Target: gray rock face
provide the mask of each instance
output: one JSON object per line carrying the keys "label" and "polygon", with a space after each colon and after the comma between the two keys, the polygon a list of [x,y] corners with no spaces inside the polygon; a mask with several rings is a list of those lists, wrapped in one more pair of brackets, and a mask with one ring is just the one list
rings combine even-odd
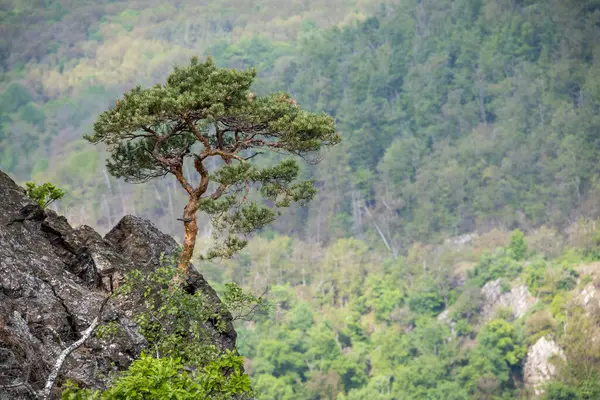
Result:
{"label": "gray rock face", "polygon": [[592,312],[596,309],[600,308],[600,290],[594,283],[590,283],[586,285],[578,296],[578,299],[581,304],[588,313]]}
{"label": "gray rock face", "polygon": [[490,320],[494,315],[498,307],[506,307],[511,309],[514,318],[520,318],[538,301],[529,292],[525,285],[521,285],[513,288],[509,291],[505,293],[502,292],[502,279],[497,280],[488,282],[482,287],[482,297],[483,301],[482,310],[482,315],[485,320]]}
{"label": "gray rock face", "polygon": [[[0,171],[0,399],[34,399],[32,391],[42,389],[53,363],[62,350],[78,339],[96,316],[101,302],[125,273],[134,268],[149,271],[158,266],[161,252],[169,255],[178,247],[172,238],[162,233],[148,221],[138,217],[126,216],[103,238],[90,227],[72,228],[65,218],[51,211],[39,209],[7,175]],[[105,376],[112,371],[125,369],[139,354],[146,344],[132,320],[136,306],[131,302],[109,306],[102,315],[105,322],[114,321],[120,325],[119,335],[108,343],[92,338],[69,356],[61,371],[61,375],[89,387],[103,388]],[[220,310],[220,302],[216,294],[199,273],[195,272],[188,283],[191,291],[200,291],[206,295],[212,307],[220,312],[227,328],[223,334],[209,323],[205,326],[216,345],[224,349],[234,349],[236,337],[229,314]]]}
{"label": "gray rock face", "polygon": [[529,348],[526,358],[523,371],[524,375],[524,381],[527,387],[537,396],[543,395],[543,385],[554,377],[556,373],[556,368],[552,361],[553,356],[565,359],[564,351],[552,340],[542,337],[534,345]]}

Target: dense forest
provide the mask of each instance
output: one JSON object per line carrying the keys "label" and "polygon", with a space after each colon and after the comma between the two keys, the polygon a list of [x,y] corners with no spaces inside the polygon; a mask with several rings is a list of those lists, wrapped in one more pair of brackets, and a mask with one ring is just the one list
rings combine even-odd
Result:
{"label": "dense forest", "polygon": [[[588,294],[600,285],[600,169],[600,2],[596,0],[318,1],[293,2],[226,0],[210,1],[0,0],[1,41],[0,50],[0,168],[19,180],[52,181],[68,193],[55,207],[72,221],[107,230],[125,213],[148,216],[162,229],[181,239],[180,213],[185,200],[173,179],[165,179],[134,186],[110,177],[104,166],[105,153],[82,140],[97,116],[128,88],[162,82],[174,65],[186,63],[191,56],[211,56],[218,65],[238,68],[255,67],[259,73],[253,88],[258,94],[286,89],[304,109],[327,112],[336,119],[342,143],[324,154],[321,164],[303,166],[302,177],[314,179],[320,194],[308,207],[294,207],[255,237],[238,257],[219,263],[196,262],[197,268],[219,288],[232,280],[256,295],[267,291],[273,311],[238,326],[238,347],[261,399],[504,399],[534,397],[524,372],[528,350],[543,337],[556,343],[565,355],[555,360],[557,373],[542,395],[549,399],[600,399],[600,311]],[[524,289],[534,302],[520,314],[505,306],[490,310],[489,289],[496,285],[503,296]],[[211,226],[205,219],[198,248],[207,248],[211,239]]]}

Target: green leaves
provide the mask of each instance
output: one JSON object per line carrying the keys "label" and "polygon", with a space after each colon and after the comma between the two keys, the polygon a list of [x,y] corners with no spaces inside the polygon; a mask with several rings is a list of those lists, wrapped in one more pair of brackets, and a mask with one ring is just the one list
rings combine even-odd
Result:
{"label": "green leaves", "polygon": [[[279,213],[279,209],[289,207],[294,203],[305,205],[317,194],[312,181],[295,182],[301,169],[294,159],[284,159],[275,166],[262,168],[257,168],[248,162],[226,165],[217,170],[212,176],[213,181],[228,188],[220,199],[206,198],[201,199],[199,203],[199,210],[209,215],[214,229],[214,236],[217,244],[204,255],[203,259],[224,258],[230,258],[246,245],[245,237],[256,231],[260,230],[275,220]],[[263,201],[256,200],[258,194],[262,195]]]}
{"label": "green leaves", "polygon": [[[241,399],[251,396],[251,385],[249,376],[243,372],[243,358],[234,351],[224,351],[215,347],[211,334],[205,327],[209,323],[220,329],[230,329],[224,316],[230,309],[239,319],[246,319],[263,310],[266,304],[262,299],[246,294],[235,284],[228,285],[223,305],[211,303],[199,290],[192,296],[179,286],[171,284],[176,272],[171,260],[162,259],[162,266],[147,276],[138,271],[133,271],[126,276],[125,283],[117,288],[117,295],[140,303],[142,307],[134,318],[139,330],[147,341],[149,352],[140,356],[125,372],[114,377],[109,389],[103,392],[78,389],[77,385],[67,384],[62,396],[63,400],[177,399],[182,400],[203,398],[218,399]],[[96,335],[101,340],[106,340],[113,333],[109,325]]]}
{"label": "green leaves", "polygon": [[251,382],[249,376],[242,372],[244,358],[232,351],[228,351],[216,361],[209,364],[200,374],[200,383],[207,397],[216,399],[241,398],[235,395],[251,394]]}
{"label": "green leaves", "polygon": [[518,366],[525,355],[526,351],[525,347],[520,344],[513,326],[505,320],[499,319],[495,319],[486,324],[480,333],[477,338],[479,345],[492,350],[499,350],[507,364],[512,367]]}
{"label": "green leaves", "polygon": [[53,202],[62,198],[66,193],[66,192],[56,187],[55,185],[48,182],[38,186],[33,182],[26,182],[26,192],[27,196],[36,201],[40,206],[40,207],[45,208]]}
{"label": "green leaves", "polygon": [[240,398],[239,395],[250,394],[251,390],[250,378],[242,372],[243,358],[230,351],[217,360],[210,363],[204,368],[189,373],[189,368],[178,358],[157,358],[144,353],[133,362],[127,371],[116,379],[110,388],[104,392],[85,390],[81,390],[74,384],[68,384],[62,395],[62,400],[161,400],[165,399],[180,400],[192,400],[205,398],[216,399],[225,399]]}
{"label": "green leaves", "polygon": [[196,399],[205,394],[198,382],[184,369],[185,365],[177,358],[156,358],[143,354],[139,359],[134,361],[126,373],[117,379],[113,386],[102,395],[102,400],[113,400],[124,399],[141,400],[145,399],[152,400],[167,399],[186,400]]}
{"label": "green leaves", "polygon": [[260,313],[264,313],[268,311],[270,307],[266,300],[261,297],[257,297],[243,292],[242,288],[235,283],[227,283],[225,286],[225,291],[220,297],[222,302],[232,315],[234,320],[250,320]]}
{"label": "green leaves", "polygon": [[[255,147],[265,147],[294,154],[302,154],[318,151],[322,147],[339,143],[340,139],[335,130],[334,119],[324,114],[314,114],[301,110],[289,95],[282,92],[256,98],[249,90],[256,73],[253,69],[245,70],[217,68],[211,58],[200,64],[195,57],[187,67],[176,67],[167,80],[166,84],[144,89],[138,86],[125,94],[114,107],[102,113],[94,125],[94,133],[85,137],[92,143],[106,143],[113,154],[125,142],[147,141],[150,137],[160,142],[172,136],[194,137],[196,140],[182,140],[166,154],[167,158],[181,159],[194,143],[205,139],[212,145],[232,154]],[[223,149],[220,141],[235,141],[235,145]],[[148,160],[138,154],[141,163],[146,167]],[[217,131],[227,134],[228,138],[217,138]],[[200,136],[195,135],[194,127],[202,132]],[[154,157],[156,168],[162,162]],[[117,171],[120,160],[115,159]]]}
{"label": "green leaves", "polygon": [[486,282],[500,278],[504,278],[513,279],[521,272],[523,268],[521,264],[514,259],[512,252],[502,249],[498,249],[492,254],[484,254],[474,270],[468,272],[469,277],[471,278],[473,282],[482,287]]}
{"label": "green leaves", "polygon": [[525,241],[523,231],[517,229],[517,230],[513,231],[510,238],[510,242],[507,249],[508,249],[509,253],[514,259],[518,261],[524,259],[527,253],[527,245]]}
{"label": "green leaves", "polygon": [[[267,150],[301,156],[315,162],[321,160],[317,152],[324,146],[332,146],[340,142],[333,118],[324,114],[314,114],[300,109],[288,93],[279,92],[259,97],[249,91],[256,74],[254,69],[241,70],[218,68],[210,58],[201,63],[194,57],[188,66],[175,68],[164,84],[145,89],[138,86],[126,93],[114,106],[101,114],[94,125],[94,133],[85,137],[89,142],[106,144],[111,155],[106,167],[112,175],[130,182],[140,183],[172,173],[189,195],[187,214],[200,210],[209,214],[215,230],[216,245],[204,258],[231,257],[246,245],[244,237],[274,221],[278,213],[277,208],[288,207],[293,203],[306,204],[314,197],[316,191],[311,181],[295,182],[299,172],[299,165],[293,160],[284,160],[276,165],[259,169],[253,165],[251,159]],[[199,176],[194,180],[182,173],[187,158],[193,158],[194,169]],[[194,237],[186,237],[185,259],[179,263],[186,266],[193,252]],[[260,203],[252,198],[251,189],[257,189],[266,202]],[[211,193],[206,191],[212,187],[211,181],[220,185]],[[196,236],[195,229],[186,231],[186,235]],[[208,158],[215,158],[219,161],[208,164]]]}

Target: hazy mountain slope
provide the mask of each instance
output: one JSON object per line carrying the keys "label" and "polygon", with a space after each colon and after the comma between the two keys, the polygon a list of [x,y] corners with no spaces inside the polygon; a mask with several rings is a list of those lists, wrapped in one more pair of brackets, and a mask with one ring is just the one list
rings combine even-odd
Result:
{"label": "hazy mountain slope", "polygon": [[[269,287],[277,305],[274,316],[240,326],[240,349],[264,399],[296,399],[494,399],[534,396],[532,365],[554,365],[542,356],[559,347],[554,384],[546,389],[550,399],[594,399],[600,397],[600,357],[595,338],[600,322],[596,300],[598,294],[600,103],[600,2],[596,0],[456,0],[394,1],[384,5],[340,1],[294,3],[293,7],[277,2],[228,2],[155,4],[147,2],[79,2],[41,9],[41,3],[12,2],[10,11],[1,14],[3,29],[19,33],[19,39],[3,46],[2,61],[8,69],[0,85],[0,165],[20,179],[52,180],[70,193],[58,206],[71,220],[107,228],[126,212],[146,215],[170,233],[180,234],[181,195],[170,179],[133,187],[114,180],[105,173],[102,152],[77,139],[87,130],[99,111],[112,105],[126,87],[159,83],[173,64],[193,55],[212,55],[220,65],[259,68],[255,91],[287,89],[303,107],[335,114],[344,143],[326,155],[321,165],[303,170],[316,179],[321,195],[307,208],[287,212],[272,229],[261,233],[235,261],[200,266],[215,283],[234,281],[258,294]],[[518,227],[527,232],[525,239],[508,232]],[[200,245],[211,233],[205,223]],[[34,20],[45,24],[28,29]]]}
{"label": "hazy mountain slope", "polygon": [[[143,1],[4,1],[0,15],[3,42],[0,46],[0,62],[6,70],[0,79],[0,166],[18,180],[37,179],[52,179],[70,191],[61,209],[74,221],[90,223],[105,231],[120,216],[128,212],[140,211],[159,220],[162,207],[168,207],[167,195],[156,197],[156,193],[172,193],[164,184],[159,185],[160,190],[140,193],[138,188],[124,186],[104,178],[100,153],[89,145],[76,141],[89,129],[97,114],[115,101],[122,91],[137,84],[151,85],[161,81],[175,64],[188,61],[191,56],[219,53],[223,45],[241,46],[245,51],[260,55],[264,46],[279,49],[277,53],[256,65],[264,72],[271,68],[279,57],[290,53],[297,38],[306,30],[324,28],[362,18],[374,5],[364,2],[346,0],[293,2],[263,1],[259,3],[244,1],[177,1],[173,2]],[[172,232],[173,215],[158,224]],[[87,212],[80,211],[85,201]],[[149,204],[149,198],[160,207]],[[174,192],[172,202],[178,203]],[[235,64],[234,55],[230,61]]]}

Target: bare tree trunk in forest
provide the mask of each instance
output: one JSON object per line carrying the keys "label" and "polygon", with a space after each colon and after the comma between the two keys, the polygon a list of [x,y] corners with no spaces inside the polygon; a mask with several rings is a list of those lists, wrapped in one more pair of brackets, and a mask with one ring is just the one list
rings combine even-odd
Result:
{"label": "bare tree trunk in forest", "polygon": [[354,228],[355,233],[359,238],[362,237],[363,231],[362,222],[361,199],[359,194],[354,190],[351,192],[352,204],[352,209]]}
{"label": "bare tree trunk in forest", "polygon": [[320,242],[321,230],[321,221],[322,223],[321,212],[322,208],[320,205],[317,209],[317,221],[316,241],[319,242]]}
{"label": "bare tree trunk in forest", "polygon": [[481,116],[481,120],[483,124],[487,126],[487,122],[485,106],[485,83],[481,69],[478,66],[475,72],[477,79],[478,96],[480,112]]}
{"label": "bare tree trunk in forest", "polygon": [[381,230],[379,226],[376,222],[373,216],[369,210],[366,206],[363,206],[363,208],[367,214],[371,219],[375,228],[382,240],[386,248],[391,252],[394,259],[398,258],[397,257],[397,253],[395,249],[391,246],[382,230]]}

